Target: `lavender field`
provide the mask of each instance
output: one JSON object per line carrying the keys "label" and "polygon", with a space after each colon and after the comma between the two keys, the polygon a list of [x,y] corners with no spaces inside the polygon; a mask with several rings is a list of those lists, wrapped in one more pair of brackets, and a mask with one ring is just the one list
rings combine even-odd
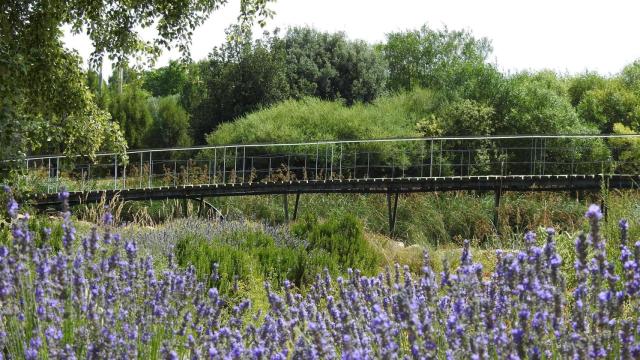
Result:
{"label": "lavender field", "polygon": [[[496,251],[496,268],[487,269],[473,260],[466,240],[458,267],[444,266],[444,271],[436,275],[426,251],[420,274],[399,265],[368,277],[356,269],[332,274],[329,270],[320,271],[305,285],[285,279],[279,284],[264,283],[261,295],[237,289],[237,280],[229,290],[213,286],[229,275],[212,263],[209,279],[202,279],[194,266],[177,263],[171,241],[137,233],[125,238],[115,233],[110,214],[86,236],[78,236],[68,210],[64,214],[61,235],[44,228],[37,235],[30,226],[33,221],[9,195],[7,207],[12,236],[0,249],[0,359],[106,358],[175,359],[397,359],[463,359],[638,358],[640,354],[640,318],[638,310],[640,291],[640,242],[633,244],[628,238],[628,222],[620,220],[620,247],[618,255],[609,255],[599,229],[604,215],[594,204],[584,214],[591,231],[576,238],[574,274],[562,272],[563,259],[556,250],[555,231],[549,227],[543,240],[528,232],[522,251]],[[271,229],[273,236],[282,239],[282,246],[293,247],[302,240],[287,234],[284,230]],[[242,233],[242,224],[230,229],[184,227],[196,232]],[[161,247],[151,252],[145,248],[155,241]],[[154,259],[149,253],[164,254],[165,259]],[[566,285],[569,274],[576,284]],[[167,237],[180,236],[169,230]]]}

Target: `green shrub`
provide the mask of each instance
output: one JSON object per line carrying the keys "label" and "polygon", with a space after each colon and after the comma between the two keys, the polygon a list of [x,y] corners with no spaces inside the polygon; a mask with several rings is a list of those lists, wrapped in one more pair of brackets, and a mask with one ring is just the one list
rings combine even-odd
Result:
{"label": "green shrub", "polygon": [[[340,270],[344,271],[348,269],[359,269],[367,273],[372,273],[377,270],[380,263],[380,257],[369,244],[365,238],[362,224],[353,214],[347,214],[338,218],[334,217],[323,223],[319,223],[313,215],[308,215],[299,223],[294,225],[293,230],[294,234],[308,239],[307,251],[319,250],[324,250],[336,260]],[[326,258],[317,254],[318,258],[314,259],[316,261],[326,261]]]}
{"label": "green shrub", "polygon": [[[286,279],[301,289],[313,282],[316,276],[326,270],[333,275],[346,272],[348,268],[359,269],[368,274],[374,274],[379,268],[381,257],[368,243],[364,237],[362,224],[352,215],[338,217],[333,217],[321,224],[314,216],[307,216],[293,226],[293,234],[308,240],[297,245],[279,243],[271,234],[258,230],[235,230],[227,232],[220,232],[212,238],[193,233],[186,233],[177,240],[174,251],[178,265],[184,267],[192,265],[198,278],[203,281],[208,281],[209,286],[216,286],[223,293],[232,293],[235,286],[242,288],[255,286],[263,280],[268,281],[275,287],[280,287]],[[214,264],[217,264],[217,277],[212,277]]]}
{"label": "green shrub", "polygon": [[[248,281],[255,272],[255,264],[251,255],[244,250],[232,245],[222,244],[215,244],[200,236],[190,234],[180,239],[176,242],[175,253],[178,265],[182,266],[186,266],[190,265],[194,266],[196,274],[201,281],[208,281],[208,286],[216,287],[224,293],[229,293],[233,287],[235,281],[244,282]],[[216,279],[212,278],[213,268],[214,263],[218,265],[217,274],[225,274]]]}
{"label": "green shrub", "polygon": [[322,273],[325,269],[333,276],[339,275],[339,268],[335,257],[327,251],[323,249],[313,249],[306,254],[305,265],[301,280],[305,284],[309,284],[313,282],[316,275]]}

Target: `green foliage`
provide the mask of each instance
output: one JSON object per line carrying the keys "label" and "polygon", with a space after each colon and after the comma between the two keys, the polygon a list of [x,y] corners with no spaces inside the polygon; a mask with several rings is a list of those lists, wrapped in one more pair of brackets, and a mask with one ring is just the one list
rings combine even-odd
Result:
{"label": "green foliage", "polygon": [[[123,151],[126,145],[119,128],[110,124],[108,114],[97,107],[81,73],[79,56],[64,49],[60,40],[61,32],[56,28],[42,32],[53,24],[54,19],[40,19],[37,14],[24,15],[28,3],[8,1],[0,5],[0,44],[0,99],[0,141],[3,145],[0,149],[0,157],[7,158],[38,152],[93,155],[97,151],[105,149]],[[48,5],[34,6],[39,11]]]}
{"label": "green foliage", "polygon": [[454,91],[470,80],[467,75],[475,72],[482,73],[486,68],[485,60],[492,50],[490,43],[486,38],[476,39],[467,31],[434,30],[425,25],[419,30],[391,33],[387,35],[387,41],[383,48],[383,52],[389,67],[389,89],[394,90],[409,90],[417,86],[444,90],[450,92]]}
{"label": "green foliage", "polygon": [[613,123],[620,123],[632,129],[640,129],[640,99],[637,94],[624,86],[622,82],[614,79],[606,82],[603,86],[595,88],[585,93],[577,108],[580,115],[585,121],[596,126],[604,133],[610,133],[613,129]]}
{"label": "green foliage", "polygon": [[191,63],[187,65],[187,79],[183,86],[182,91],[180,94],[181,103],[183,107],[190,115],[195,114],[195,111],[202,102],[203,101],[208,98],[207,89],[203,76],[206,72],[208,64],[206,61],[202,61],[195,63]]}
{"label": "green foliage", "polygon": [[89,89],[94,95],[96,104],[99,108],[103,110],[107,110],[110,102],[110,95],[108,87],[105,81],[102,80],[102,76],[95,71],[89,70],[86,74],[86,82]]}
{"label": "green foliage", "polygon": [[[193,265],[198,276],[203,280],[209,281],[209,286],[217,286],[222,292],[229,293],[236,287],[252,286],[256,279],[267,280],[275,286],[281,286],[285,280],[289,280],[299,287],[303,287],[309,284],[325,269],[334,275],[345,271],[349,268],[359,268],[371,274],[379,269],[380,255],[372,249],[364,238],[362,224],[353,217],[348,216],[341,218],[332,218],[323,224],[309,218],[294,225],[294,233],[302,237],[308,237],[308,241],[297,245],[277,243],[271,235],[258,230],[237,231],[222,234],[218,237],[209,239],[197,234],[186,234],[176,241],[175,254],[179,266]],[[218,264],[217,274],[222,276],[212,278],[213,264]]]}
{"label": "green foliage", "polygon": [[149,94],[134,83],[125,86],[123,93],[113,95],[110,106],[110,112],[114,121],[118,123],[123,130],[126,139],[129,146],[133,148],[139,148],[143,147],[146,133],[151,126],[153,121],[151,113],[147,104],[148,102]]}
{"label": "green foliage", "polygon": [[[619,163],[617,166],[617,172],[628,174],[636,174],[640,172],[640,168],[637,164],[637,159],[640,159],[640,138],[612,138],[608,141],[616,150],[615,155]],[[636,134],[638,133],[619,123],[615,123],[613,126],[613,133],[624,135]]]}
{"label": "green foliage", "polygon": [[351,139],[382,138],[410,136],[416,136],[415,124],[433,113],[435,104],[432,92],[425,90],[417,89],[413,91],[377,99],[373,104],[356,104],[351,107],[346,107],[342,103],[325,101],[314,98],[306,98],[302,100],[288,100],[264,110],[252,113],[234,122],[221,125],[218,129],[207,137],[207,143],[214,144],[286,142],[338,139],[344,140]]}
{"label": "green foliage", "polygon": [[506,89],[508,100],[506,106],[496,109],[499,121],[496,127],[496,134],[560,134],[571,133],[576,134],[593,132],[581,122],[569,100],[562,82],[552,73],[544,72],[535,74],[523,73],[516,75],[509,79]]}
{"label": "green foliage", "polygon": [[583,99],[586,93],[592,90],[603,87],[607,80],[599,74],[591,72],[585,72],[587,73],[576,75],[578,76],[573,77],[568,80],[568,92],[572,106],[577,107]]}
{"label": "green foliage", "polygon": [[188,146],[192,143],[189,132],[189,118],[188,114],[179,103],[177,96],[169,96],[158,99],[156,98],[149,99],[149,103],[153,117],[153,122],[147,134],[145,143],[146,147],[163,148],[181,146]]}
{"label": "green foliage", "polygon": [[640,91],[640,60],[637,60],[632,63],[624,67],[620,74],[620,77],[625,86],[632,89],[636,91]]}
{"label": "green foliage", "polygon": [[[314,215],[307,215],[300,223],[293,225],[292,232],[299,237],[308,239],[309,244],[307,246],[308,251],[318,250],[323,250],[335,258],[339,267],[343,271],[350,269],[359,269],[369,274],[373,274],[378,268],[380,264],[379,256],[371,247],[363,235],[363,224],[355,218],[351,213],[338,218],[331,218],[327,221],[320,224]],[[320,254],[321,257],[326,260],[325,256]]]}
{"label": "green foliage", "polygon": [[[69,26],[73,34],[84,33],[90,38],[94,49],[90,61],[92,68],[99,68],[105,55],[123,64],[128,57],[149,56],[152,60],[165,48],[175,45],[186,56],[193,30],[224,2],[213,0],[182,0],[178,6],[168,0],[130,1],[67,1],[7,0],[0,3],[0,106],[0,142],[4,145],[0,150],[0,157],[16,157],[26,153],[49,152],[86,155],[91,156],[100,150],[124,151],[126,144],[119,129],[109,124],[109,118],[97,108],[80,69],[81,60],[77,53],[65,49],[62,39],[64,26]],[[243,28],[249,27],[252,20],[257,18],[262,22],[272,14],[266,7],[269,0],[242,0],[240,18]],[[150,41],[143,40],[140,35],[143,28],[155,27],[156,37]]]}
{"label": "green foliage", "polygon": [[143,88],[151,93],[155,97],[163,97],[182,93],[188,80],[187,67],[178,61],[172,60],[167,66],[145,72],[144,79]]}
{"label": "green foliage", "polygon": [[[349,41],[343,33],[324,33],[308,28],[292,28],[281,38],[277,32],[254,42],[248,36],[240,39],[232,37],[226,44],[213,49],[207,61],[198,66],[200,76],[206,88],[206,98],[189,101],[193,109],[193,128],[195,139],[199,142],[220,124],[286,99],[313,96],[330,100],[340,100],[350,105],[359,102],[370,102],[384,90],[385,67],[380,55],[363,41]],[[193,81],[189,86],[201,89],[197,81]],[[189,94],[195,93],[188,87]],[[235,33],[232,27],[230,34]]]}
{"label": "green foliage", "polygon": [[445,129],[444,135],[490,135],[494,133],[493,116],[495,112],[493,108],[484,104],[472,100],[464,99],[452,103],[442,108],[439,112],[439,117],[443,123],[442,128]]}
{"label": "green foliage", "polygon": [[207,98],[202,100],[194,110],[192,126],[195,140],[200,142],[204,139],[204,135],[210,132],[219,124],[230,120],[266,105],[272,104],[288,97],[288,89],[285,76],[285,71],[282,52],[273,50],[275,38],[267,36],[265,40],[260,40],[253,42],[248,37],[239,42],[229,42],[219,47],[213,49],[205,66],[201,68],[201,74],[207,90]]}
{"label": "green foliage", "polygon": [[380,54],[373,49],[370,45],[362,41],[350,41],[344,33],[332,33],[322,32],[306,27],[291,28],[280,42],[278,49],[286,54],[286,74],[291,96],[298,99],[308,96],[313,96],[328,100],[343,100],[349,105],[359,102],[371,102],[383,92],[386,79],[385,64]]}

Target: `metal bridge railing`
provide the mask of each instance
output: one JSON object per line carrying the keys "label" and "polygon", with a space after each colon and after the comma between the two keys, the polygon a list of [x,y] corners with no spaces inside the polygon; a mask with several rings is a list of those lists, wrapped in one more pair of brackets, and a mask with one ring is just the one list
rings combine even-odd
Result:
{"label": "metal bridge railing", "polygon": [[346,179],[471,176],[607,174],[627,174],[636,175],[640,173],[640,135],[529,135],[523,136],[457,137],[332,141],[281,144],[250,144],[128,151],[125,156],[112,153],[98,154],[92,162],[85,158],[57,155],[29,157],[25,159],[3,161],[1,166],[4,173],[12,169],[21,177],[20,184],[29,191],[41,193],[53,193],[64,187],[70,191],[138,189],[168,186],[214,184],[233,184],[274,181],[320,181]]}

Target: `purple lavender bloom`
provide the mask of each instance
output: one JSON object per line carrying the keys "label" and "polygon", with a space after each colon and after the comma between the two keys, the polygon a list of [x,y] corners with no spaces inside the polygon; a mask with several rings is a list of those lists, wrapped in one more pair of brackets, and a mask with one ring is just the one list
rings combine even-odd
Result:
{"label": "purple lavender bloom", "polygon": [[9,216],[12,218],[16,218],[17,216],[18,211],[19,207],[18,203],[12,198],[10,198],[7,205],[8,211]]}
{"label": "purple lavender bloom", "polygon": [[[49,248],[35,248],[25,220],[11,224],[15,241],[0,249],[0,324],[12,323],[22,333],[35,322],[40,339],[19,344],[20,355],[6,350],[9,336],[0,331],[0,353],[15,358],[74,358],[76,349],[84,349],[87,358],[146,358],[153,343],[159,345],[162,358],[261,359],[314,358],[332,359],[417,358],[517,358],[586,358],[590,355],[617,358],[634,358],[640,356],[638,341],[639,314],[624,311],[625,301],[635,301],[640,287],[640,243],[633,249],[621,247],[621,267],[609,262],[603,237],[592,223],[592,232],[577,238],[575,283],[567,283],[551,230],[547,229],[547,240],[543,248],[536,247],[535,234],[529,233],[525,238],[527,248],[498,252],[495,271],[473,262],[467,241],[459,265],[446,264],[439,280],[425,254],[421,278],[404,265],[370,278],[355,269],[336,279],[326,271],[301,294],[297,289],[298,284],[287,278],[278,281],[285,287],[265,285],[266,311],[251,315],[251,302],[240,293],[207,286],[209,279],[202,279],[193,267],[180,266],[170,257],[160,270],[155,265],[146,242],[138,236],[118,238],[115,234],[98,247],[98,233],[88,236],[84,247],[73,237],[67,237],[64,250],[54,255]],[[79,319],[72,330],[71,344],[62,344],[64,318]],[[213,265],[216,280],[231,279],[231,275]],[[75,232],[67,213],[64,220],[65,235]],[[238,291],[247,285],[238,279]],[[612,345],[617,337],[620,350]]]}
{"label": "purple lavender bloom", "polygon": [[598,205],[594,204],[591,204],[585,214],[585,217],[589,219],[601,220],[603,216],[601,209]]}
{"label": "purple lavender bloom", "polygon": [[113,216],[110,211],[107,210],[104,215],[102,220],[105,225],[111,225],[113,222]]}
{"label": "purple lavender bloom", "polygon": [[621,230],[623,230],[627,231],[629,228],[629,222],[625,219],[621,219],[619,222],[619,226]]}

